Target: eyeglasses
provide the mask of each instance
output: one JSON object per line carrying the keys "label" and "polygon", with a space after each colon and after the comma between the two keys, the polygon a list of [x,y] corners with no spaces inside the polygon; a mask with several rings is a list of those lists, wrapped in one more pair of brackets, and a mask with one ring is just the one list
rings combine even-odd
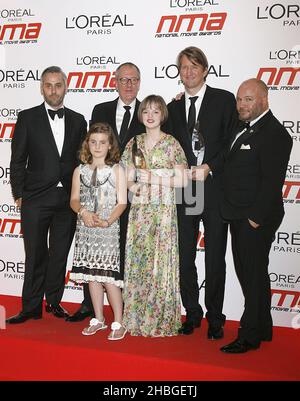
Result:
{"label": "eyeglasses", "polygon": [[140,79],[136,77],[131,78],[123,77],[124,78],[119,78],[119,80],[118,80],[121,84],[125,86],[126,85],[130,82],[132,85],[136,85],[139,81]]}

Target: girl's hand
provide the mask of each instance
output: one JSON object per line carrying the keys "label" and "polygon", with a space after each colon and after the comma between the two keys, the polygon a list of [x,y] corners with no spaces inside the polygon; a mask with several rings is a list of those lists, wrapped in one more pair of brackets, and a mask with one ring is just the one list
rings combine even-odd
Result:
{"label": "girl's hand", "polygon": [[149,170],[145,169],[140,169],[138,172],[138,182],[147,184],[151,184],[153,180],[153,176]]}
{"label": "girl's hand", "polygon": [[97,222],[99,218],[96,214],[87,210],[83,210],[83,211],[81,214],[83,221],[85,226],[90,227],[96,227]]}
{"label": "girl's hand", "polygon": [[105,228],[109,227],[109,225],[108,220],[103,220],[99,219],[97,223],[97,227]]}

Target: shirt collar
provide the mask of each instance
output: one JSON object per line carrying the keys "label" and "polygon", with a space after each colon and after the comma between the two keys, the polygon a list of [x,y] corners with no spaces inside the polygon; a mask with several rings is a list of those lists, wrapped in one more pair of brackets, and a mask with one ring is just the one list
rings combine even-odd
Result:
{"label": "shirt collar", "polygon": [[198,100],[203,98],[207,87],[208,86],[204,83],[203,85],[197,93],[193,95],[193,96],[187,93],[187,91],[185,91],[185,97],[188,101],[190,97],[193,97],[198,96],[197,102]]}
{"label": "shirt collar", "polygon": [[265,115],[269,112],[269,109],[268,109],[265,111],[259,116],[254,120],[250,121],[250,127],[252,126],[257,122]]}
{"label": "shirt collar", "polygon": [[[47,112],[48,109],[55,110],[57,109],[55,109],[51,106],[45,101],[44,100],[44,105]],[[63,106],[60,108],[64,108],[64,104]]]}
{"label": "shirt collar", "polygon": [[134,99],[134,101],[128,105],[127,105],[122,101],[120,97],[119,96],[118,103],[118,107],[121,108],[125,106],[130,106],[132,111],[133,110],[135,109],[136,102],[136,99]]}

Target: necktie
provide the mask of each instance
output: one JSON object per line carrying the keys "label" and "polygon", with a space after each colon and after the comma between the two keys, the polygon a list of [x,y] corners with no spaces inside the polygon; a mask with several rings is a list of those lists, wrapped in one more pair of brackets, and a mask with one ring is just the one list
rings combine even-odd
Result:
{"label": "necktie", "polygon": [[247,131],[250,127],[250,122],[248,121],[240,121],[239,126],[239,132],[240,132],[246,129]]}
{"label": "necktie", "polygon": [[231,150],[236,148],[239,143],[243,141],[243,139],[253,131],[248,132],[248,130],[250,127],[250,122],[248,121],[239,121],[239,128],[238,132],[235,137],[232,143],[230,148]]}
{"label": "necktie", "polygon": [[59,108],[61,109],[55,110],[48,109],[48,112],[51,119],[54,120],[56,114],[59,117],[57,118],[62,118],[64,115],[64,108]]}
{"label": "necktie", "polygon": [[196,112],[195,103],[198,98],[198,96],[194,96],[196,97],[189,97],[189,98],[191,102],[189,109],[188,118],[188,130],[191,135],[192,135],[194,128],[196,120]]}
{"label": "necktie", "polygon": [[124,140],[125,136],[126,136],[129,123],[130,119],[130,111],[131,107],[129,106],[123,106],[125,110],[126,110],[124,114],[122,123],[119,136],[121,144]]}

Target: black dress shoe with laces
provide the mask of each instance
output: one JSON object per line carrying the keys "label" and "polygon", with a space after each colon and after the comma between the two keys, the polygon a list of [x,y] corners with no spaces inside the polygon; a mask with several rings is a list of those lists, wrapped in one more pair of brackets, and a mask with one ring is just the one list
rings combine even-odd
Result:
{"label": "black dress shoe with laces", "polygon": [[69,316],[69,314],[60,304],[58,305],[47,304],[45,308],[45,309],[47,313],[52,313],[55,317],[60,318],[65,318]]}
{"label": "black dress shoe with laces", "polygon": [[78,310],[72,315],[66,318],[65,320],[69,322],[78,322],[82,321],[88,317],[90,317],[94,316],[94,315],[93,311],[81,308]]}
{"label": "black dress shoe with laces", "polygon": [[211,326],[208,327],[207,337],[208,339],[213,340],[218,340],[223,338],[224,336],[224,331],[223,327],[215,328]]}
{"label": "black dress shoe with laces", "polygon": [[178,330],[178,334],[180,334],[189,335],[193,333],[194,329],[200,327],[200,321],[196,322],[190,321],[191,320],[186,320],[182,325],[180,329]]}
{"label": "black dress shoe with laces", "polygon": [[254,345],[247,342],[246,340],[237,339],[231,343],[220,348],[221,351],[225,353],[236,354],[244,353],[250,351],[250,350],[254,350],[259,348],[259,345]]}
{"label": "black dress shoe with laces", "polygon": [[25,312],[21,311],[20,313],[7,319],[6,318],[6,323],[9,324],[17,324],[25,322],[30,319],[35,319],[33,320],[41,319],[42,317],[42,313],[40,312]]}

